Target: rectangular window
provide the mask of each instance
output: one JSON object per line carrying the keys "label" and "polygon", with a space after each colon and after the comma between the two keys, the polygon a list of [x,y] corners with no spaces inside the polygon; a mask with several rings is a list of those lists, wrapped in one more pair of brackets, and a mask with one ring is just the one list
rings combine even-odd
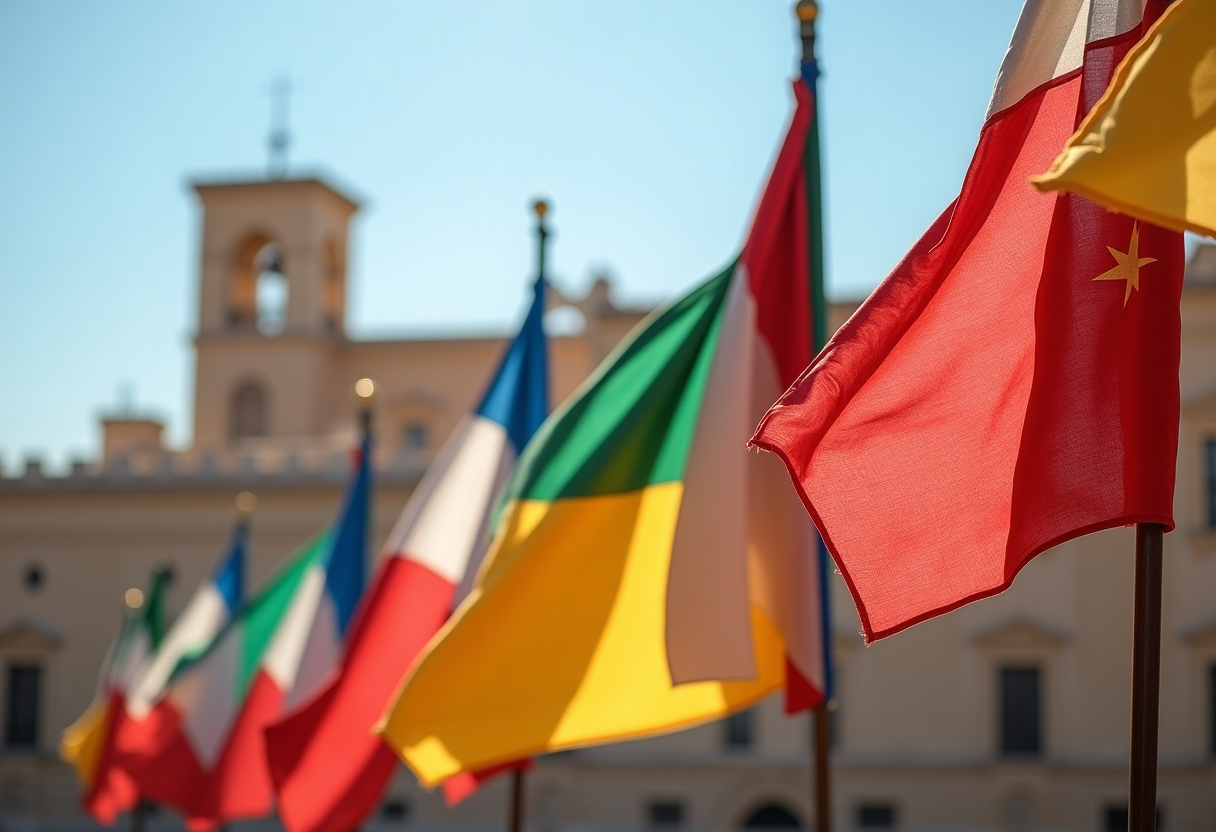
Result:
{"label": "rectangular window", "polygon": [[1103,811],[1103,832],[1127,832],[1129,821],[1129,812],[1126,805],[1107,805]]}
{"label": "rectangular window", "polygon": [[727,750],[741,750],[751,748],[755,740],[755,713],[753,708],[730,715],[722,721],[723,731],[723,744]]}
{"label": "rectangular window", "polygon": [[683,825],[684,817],[684,804],[678,801],[670,800],[662,800],[649,803],[647,809],[647,819],[651,827],[678,827]]}
{"label": "rectangular window", "polygon": [[869,802],[863,802],[857,806],[856,819],[858,828],[869,829],[893,829],[896,825],[896,811],[894,805],[889,803]]}
{"label": "rectangular window", "polygon": [[1041,673],[1039,668],[1034,666],[1007,666],[1000,669],[1000,752],[1007,756],[1039,756],[1042,751],[1041,697]]}
{"label": "rectangular window", "polygon": [[1206,440],[1206,486],[1207,508],[1207,523],[1210,528],[1216,528],[1216,438]]}
{"label": "rectangular window", "polygon": [[1216,663],[1209,668],[1209,752],[1212,757],[1216,759]]}
{"label": "rectangular window", "polygon": [[[1109,804],[1103,808],[1103,832],[1127,832],[1129,824],[1129,812],[1127,804]],[[1162,807],[1158,806],[1155,812],[1155,827],[1158,832],[1164,832],[1164,813]]]}
{"label": "rectangular window", "polygon": [[8,670],[6,698],[5,743],[7,747],[24,748],[32,748],[38,745],[39,700],[40,690],[40,668],[33,665],[11,665]]}
{"label": "rectangular window", "polygon": [[409,804],[404,800],[400,798],[389,798],[384,801],[381,810],[381,818],[386,821],[394,822],[398,823],[406,821],[409,817]]}

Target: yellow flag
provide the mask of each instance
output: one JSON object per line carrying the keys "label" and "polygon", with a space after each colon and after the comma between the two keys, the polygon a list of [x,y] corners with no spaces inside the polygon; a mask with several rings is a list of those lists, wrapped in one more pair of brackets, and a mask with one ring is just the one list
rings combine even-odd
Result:
{"label": "yellow flag", "polygon": [[1111,209],[1174,230],[1189,230],[1216,238],[1216,0],[1179,0],[1164,14],[1121,63],[1110,86],[1070,140],[1048,173],[1031,180],[1041,191],[1073,191]]}
{"label": "yellow flag", "polygon": [[102,752],[109,735],[109,726],[113,719],[111,703],[108,697],[100,697],[92,702],[86,712],[63,732],[59,749],[61,758],[76,769],[79,780],[87,790],[92,787]]}

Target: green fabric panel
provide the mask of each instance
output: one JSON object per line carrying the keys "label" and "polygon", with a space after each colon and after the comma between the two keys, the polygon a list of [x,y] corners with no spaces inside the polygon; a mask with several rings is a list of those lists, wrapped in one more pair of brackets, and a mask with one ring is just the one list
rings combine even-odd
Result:
{"label": "green fabric panel", "polygon": [[504,494],[504,504],[514,499],[548,500],[622,493],[682,479],[721,325],[734,264],[640,326],[604,363],[572,399],[549,418],[525,450]]}
{"label": "green fabric panel", "polygon": [[168,581],[168,571],[163,568],[155,568],[152,574],[152,585],[149,592],[148,600],[142,611],[143,622],[149,633],[151,651],[157,650],[162,642],[166,630],[165,619],[165,604],[164,597]]}
{"label": "green fabric panel", "polygon": [[154,652],[159,646],[165,633],[164,599],[167,582],[167,571],[157,568],[152,570],[151,583],[144,604],[136,610],[125,614],[120,637],[113,651],[110,667],[111,672],[121,667],[127,661],[139,635],[146,631],[150,652]]}
{"label": "green fabric panel", "polygon": [[237,615],[229,626],[240,626],[243,632],[243,642],[236,686],[238,700],[243,698],[267,648],[309,568],[315,564],[322,565],[330,547],[331,533],[328,529],[320,533],[302,548]]}

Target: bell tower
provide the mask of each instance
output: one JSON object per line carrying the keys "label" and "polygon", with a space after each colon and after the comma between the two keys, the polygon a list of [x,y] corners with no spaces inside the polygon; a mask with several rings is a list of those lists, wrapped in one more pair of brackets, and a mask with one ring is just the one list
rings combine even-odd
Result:
{"label": "bell tower", "polygon": [[192,187],[202,202],[203,216],[196,353],[194,446],[205,450],[231,448],[266,440],[323,436],[333,404],[323,399],[344,338],[348,228],[358,204],[318,178],[244,182],[195,183]]}

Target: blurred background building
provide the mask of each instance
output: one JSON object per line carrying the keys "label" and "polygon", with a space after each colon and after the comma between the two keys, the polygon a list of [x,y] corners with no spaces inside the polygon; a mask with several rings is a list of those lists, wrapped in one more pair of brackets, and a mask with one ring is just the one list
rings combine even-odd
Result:
{"label": "blurred background building", "polygon": [[[250,560],[254,585],[333,516],[356,432],[352,386],[362,376],[376,380],[374,541],[381,543],[441,442],[478,397],[502,347],[502,337],[354,341],[345,334],[349,221],[359,205],[319,179],[196,183],[203,218],[195,355],[193,439],[185,449],[166,448],[160,421],[127,408],[104,417],[102,457],[52,477],[34,462],[0,475],[0,828],[18,830],[85,830],[94,825],[78,811],[79,787],[55,750],[60,733],[92,699],[98,669],[120,619],[124,589],[143,586],[154,563],[171,564],[170,614],[178,611],[220,555],[232,525],[234,495],[247,489],[257,495]],[[1130,692],[1133,532],[1117,529],[1074,541],[1036,558],[1010,590],[866,648],[844,582],[833,585],[838,710],[833,715],[834,813],[837,829],[980,830],[1125,830]],[[808,721],[784,716],[778,701],[727,720],[660,738],[550,755],[526,778],[529,827],[536,830],[793,828],[809,819]],[[1177,531],[1166,538],[1162,673],[1160,813],[1165,830],[1216,830],[1216,246],[1205,245],[1190,260],[1183,299],[1182,426],[1176,501]],[[564,400],[647,311],[615,306],[609,282],[600,279],[583,298],[551,293],[551,313],[566,333],[552,340],[553,403]],[[496,782],[452,810],[416,786],[403,767],[368,829],[499,829],[505,824],[505,784]],[[179,828],[176,817],[152,810],[152,829]],[[832,305],[834,328],[856,305]]]}

